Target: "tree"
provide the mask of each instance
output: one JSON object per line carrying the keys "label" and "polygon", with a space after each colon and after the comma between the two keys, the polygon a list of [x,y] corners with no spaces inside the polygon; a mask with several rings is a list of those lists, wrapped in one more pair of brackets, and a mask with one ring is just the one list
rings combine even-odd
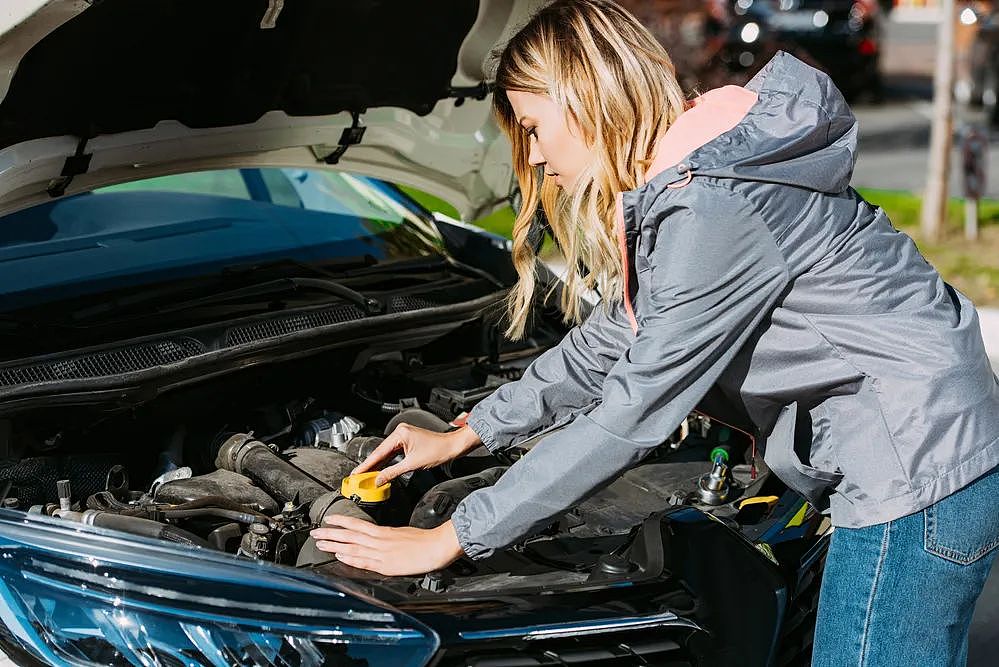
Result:
{"label": "tree", "polygon": [[954,70],[954,38],[956,23],[956,9],[954,0],[941,0],[942,15],[938,31],[937,57],[934,78],[934,95],[928,175],[921,213],[921,227],[924,238],[932,242],[939,240],[946,215],[947,189],[952,141]]}

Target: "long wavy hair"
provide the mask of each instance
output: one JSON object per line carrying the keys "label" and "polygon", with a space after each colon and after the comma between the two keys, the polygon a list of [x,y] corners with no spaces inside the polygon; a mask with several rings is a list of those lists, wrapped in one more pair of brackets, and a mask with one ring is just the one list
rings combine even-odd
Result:
{"label": "long wavy hair", "polygon": [[[523,199],[513,228],[513,260],[519,279],[508,300],[509,325],[505,335],[515,339],[523,336],[536,289],[537,256],[531,231],[538,205],[542,206],[568,267],[560,304],[567,322],[581,321],[584,293],[597,288],[606,304],[621,298],[622,275],[614,221],[615,194],[641,186],[658,140],[685,108],[685,98],[669,55],[649,31],[625,10],[610,0],[558,0],[540,10],[504,45],[496,62],[494,104],[495,119],[512,143],[513,164]],[[518,122],[506,92],[519,91],[549,95],[578,126],[593,158],[568,192],[528,164],[529,136]]]}

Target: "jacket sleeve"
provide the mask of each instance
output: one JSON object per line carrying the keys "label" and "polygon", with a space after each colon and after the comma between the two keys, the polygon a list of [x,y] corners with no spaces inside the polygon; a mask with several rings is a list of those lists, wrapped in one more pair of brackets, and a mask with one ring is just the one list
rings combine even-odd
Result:
{"label": "jacket sleeve", "polygon": [[653,210],[651,224],[658,227],[657,241],[650,254],[650,273],[639,279],[643,289],[648,289],[648,307],[636,338],[606,376],[599,405],[587,414],[580,414],[569,426],[544,438],[506,472],[494,486],[473,492],[457,507],[452,518],[462,549],[472,558],[484,557],[543,526],[630,468],[665,440],[700,400],[775,305],[789,282],[786,263],[769,229],[744,199],[721,190],[712,200],[710,219],[683,208]]}
{"label": "jacket sleeve", "polygon": [[474,407],[468,416],[467,423],[491,451],[506,448],[562,421],[591,405],[600,398],[604,378],[634,337],[620,302],[606,309],[603,303],[598,303],[584,322],[570,330],[559,344],[539,356],[526,370],[521,379],[504,385]]}

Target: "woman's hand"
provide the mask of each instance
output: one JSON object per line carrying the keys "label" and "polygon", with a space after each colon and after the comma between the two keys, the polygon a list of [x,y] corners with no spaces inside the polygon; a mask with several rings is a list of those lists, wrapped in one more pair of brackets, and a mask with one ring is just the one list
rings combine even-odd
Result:
{"label": "woman's hand", "polygon": [[440,433],[401,423],[393,431],[362,463],[353,470],[352,474],[366,472],[381,463],[390,459],[401,449],[404,454],[403,460],[382,470],[376,479],[376,485],[382,485],[407,472],[420,469],[427,469],[458,457],[480,445],[481,441],[472,429],[467,426],[448,433]]}
{"label": "woman's hand", "polygon": [[463,553],[451,522],[447,522],[436,528],[426,529],[407,527],[382,527],[354,517],[335,515],[326,517],[325,522],[329,527],[314,528],[310,534],[316,541],[316,545],[320,550],[335,554],[338,560],[349,566],[373,571],[386,576],[399,576],[421,574],[443,568],[453,562]]}

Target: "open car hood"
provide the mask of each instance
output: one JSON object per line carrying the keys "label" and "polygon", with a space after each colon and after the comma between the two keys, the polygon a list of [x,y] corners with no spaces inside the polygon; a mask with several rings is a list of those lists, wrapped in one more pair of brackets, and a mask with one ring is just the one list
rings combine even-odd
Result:
{"label": "open car hood", "polygon": [[5,0],[0,8],[0,214],[55,197],[123,181],[194,170],[244,166],[321,166],[326,164],[417,187],[451,202],[469,219],[485,213],[506,201],[513,183],[509,146],[492,119],[486,87],[486,58],[543,0],[452,0],[448,2],[399,2],[392,0],[32,0]]}

